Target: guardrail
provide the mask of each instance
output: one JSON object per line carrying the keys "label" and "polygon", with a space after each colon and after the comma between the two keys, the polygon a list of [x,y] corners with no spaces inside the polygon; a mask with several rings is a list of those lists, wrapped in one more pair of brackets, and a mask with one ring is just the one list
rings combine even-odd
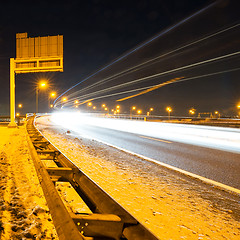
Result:
{"label": "guardrail", "polygon": [[[30,151],[48,206],[60,240],[97,239],[114,239],[118,240],[122,239],[137,240],[157,240],[157,237],[147,229],[140,223],[128,212],[104,191],[86,175],[63,154],[46,139],[34,126],[34,119],[30,118],[27,123],[28,141]],[[91,211],[91,214],[82,213],[75,214],[67,210],[62,200],[55,187],[55,182],[69,182],[72,187],[85,203]],[[55,166],[50,168],[44,165],[42,161],[50,161]]]}

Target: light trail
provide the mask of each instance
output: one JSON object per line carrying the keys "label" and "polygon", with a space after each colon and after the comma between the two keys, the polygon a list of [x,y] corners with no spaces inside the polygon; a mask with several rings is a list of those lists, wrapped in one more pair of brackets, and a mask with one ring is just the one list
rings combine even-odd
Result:
{"label": "light trail", "polygon": [[[153,88],[160,85],[161,84],[157,84],[157,85],[150,86],[136,89],[124,91],[122,92],[105,95],[97,97],[93,97],[94,95],[102,93],[107,92],[110,90],[109,88],[91,93],[83,95],[82,96],[82,97],[77,99],[82,100],[91,97],[91,100],[93,100],[109,97],[125,94],[139,91],[147,89]],[[234,68],[236,69],[231,69],[229,70],[212,73],[206,74],[201,75],[187,78],[181,79],[175,82],[176,83],[192,80],[204,77],[208,77],[216,75],[230,72],[239,71],[240,69],[240,68]],[[73,101],[68,101],[68,102],[64,104],[64,106],[68,106],[72,104],[73,103],[75,99],[71,100]],[[165,82],[164,86],[170,84],[174,83],[172,82],[169,81]],[[120,86],[118,85],[114,87],[117,88],[115,87]],[[91,101],[90,100],[86,100],[89,101]],[[122,83],[121,86],[122,88]]]}
{"label": "light trail", "polygon": [[240,24],[235,24],[237,25],[232,26],[217,32],[190,43],[178,48],[161,55],[149,60],[142,63],[134,66],[123,71],[106,78],[105,78],[82,89],[73,94],[71,94],[68,96],[79,94],[87,90],[91,89],[104,83],[106,83],[116,79],[119,77],[122,77],[126,75],[140,70],[141,69],[145,68],[153,64],[155,64],[160,61],[156,61],[171,54],[184,49],[193,45],[209,39],[216,36],[226,32],[240,26]]}
{"label": "light trail", "polygon": [[172,143],[172,142],[160,139],[154,138],[143,136],[139,136],[139,137],[151,140],[156,141],[167,143],[169,144]]}
{"label": "light trail", "polygon": [[117,101],[124,101],[138,96],[148,93],[157,89],[161,87],[165,86],[169,84],[175,83],[175,82],[180,80],[185,77],[178,77],[180,78],[175,78],[160,84],[158,84],[143,91],[142,91],[139,93],[126,97],[116,100]]}
{"label": "light trail", "polygon": [[167,141],[171,141],[184,143],[199,146],[232,152],[236,153],[240,153],[240,129],[236,129],[219,127],[213,127],[181,124],[153,122],[147,122],[130,120],[110,119],[108,118],[92,117],[88,115],[79,113],[66,113],[62,112],[53,114],[52,119],[56,124],[63,126],[71,130],[77,131],[79,125],[90,125],[95,126],[101,128],[107,128],[125,132],[133,133],[139,135],[159,139],[163,139]]}
{"label": "light trail", "polygon": [[[147,89],[152,88],[157,85],[152,85],[154,86],[140,88],[131,90],[129,90],[117,93],[110,94],[104,95],[97,97],[96,97],[86,100],[80,104],[83,104],[89,101],[97,100],[98,99],[110,97],[124,94],[131,93],[138,91],[144,90]],[[240,70],[240,68],[235,68],[237,69],[232,69],[224,71],[202,75],[186,78],[178,80],[177,82],[180,82],[192,80],[204,77],[208,77],[220,74],[227,73],[231,72],[238,71]],[[67,102],[64,106],[67,106],[72,105],[75,99],[72,100]],[[82,98],[78,98],[79,100],[84,99],[88,96],[84,97],[84,95]],[[171,82],[167,83],[170,84],[171,84]]]}
{"label": "light trail", "polygon": [[185,23],[196,16],[197,16],[208,9],[214,6],[217,2],[218,1],[216,1],[198,11],[174,25],[161,32],[149,40],[138,46],[132,50],[131,50],[122,56],[121,56],[114,61],[99,70],[91,75],[87,77],[70,88],[61,94],[55,99],[53,104],[55,104],[58,99],[71,90],[80,84],[86,81],[92,77],[96,75],[104,70],[108,68],[114,64],[122,60],[133,53],[152,42],[158,38],[171,31],[172,30]]}

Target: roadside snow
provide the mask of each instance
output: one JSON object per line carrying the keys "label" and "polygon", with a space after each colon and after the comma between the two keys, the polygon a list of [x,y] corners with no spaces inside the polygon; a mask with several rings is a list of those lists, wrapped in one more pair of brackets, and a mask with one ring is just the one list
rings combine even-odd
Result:
{"label": "roadside snow", "polygon": [[[37,119],[37,126],[49,140],[77,165],[78,167],[99,185],[118,202],[141,222],[161,239],[214,239],[218,240],[223,239],[239,239],[240,233],[239,221],[240,211],[238,198],[210,187],[171,171],[137,157],[95,141],[87,139],[73,132],[67,133],[67,129],[56,125],[47,117],[42,117]],[[78,212],[76,205],[72,204],[71,208]]]}
{"label": "roadside snow", "polygon": [[4,240],[17,239],[58,239],[44,196],[32,161],[29,154],[24,125],[18,128],[12,129],[7,128],[7,126],[0,126],[0,239]]}

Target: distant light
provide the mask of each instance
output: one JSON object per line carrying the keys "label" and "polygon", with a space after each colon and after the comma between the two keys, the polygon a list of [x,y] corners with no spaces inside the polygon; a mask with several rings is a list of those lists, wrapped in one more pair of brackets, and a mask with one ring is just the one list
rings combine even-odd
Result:
{"label": "distant light", "polygon": [[92,102],[88,102],[88,106],[92,106]]}
{"label": "distant light", "polygon": [[96,108],[96,106],[93,106],[94,111]]}
{"label": "distant light", "polygon": [[66,102],[64,101],[67,101],[67,99],[68,98],[64,97],[63,96],[62,101]]}
{"label": "distant light", "polygon": [[104,104],[102,104],[102,107],[105,108],[107,106]]}
{"label": "distant light", "polygon": [[132,110],[136,110],[136,107],[134,106],[133,105]]}
{"label": "distant light", "polygon": [[137,113],[140,114],[142,113],[142,110],[138,110]]}
{"label": "distant light", "polygon": [[22,104],[18,104],[18,108],[22,108]]}
{"label": "distant light", "polygon": [[52,105],[51,103],[50,108],[53,108],[53,104]]}
{"label": "distant light", "polygon": [[77,104],[80,102],[77,100],[75,100],[74,103]]}
{"label": "distant light", "polygon": [[215,110],[215,114],[218,114],[220,112],[216,111]]}
{"label": "distant light", "polygon": [[107,111],[109,109],[106,107],[103,109]]}
{"label": "distant light", "polygon": [[20,113],[16,113],[16,116],[20,116]]}
{"label": "distant light", "polygon": [[116,112],[119,113],[120,113],[120,109],[117,109]]}
{"label": "distant light", "polygon": [[75,108],[78,108],[78,105],[76,105]]}
{"label": "distant light", "polygon": [[53,98],[57,95],[55,94],[57,93],[53,92],[49,95]]}
{"label": "distant light", "polygon": [[116,108],[119,109],[120,107],[121,106],[117,105]]}
{"label": "distant light", "polygon": [[45,88],[47,85],[45,81],[41,81],[39,84],[39,85],[41,88]]}
{"label": "distant light", "polygon": [[167,107],[166,110],[166,111],[171,112],[172,112],[172,108],[171,107]]}
{"label": "distant light", "polygon": [[151,108],[150,107],[150,111],[153,111],[155,109]]}

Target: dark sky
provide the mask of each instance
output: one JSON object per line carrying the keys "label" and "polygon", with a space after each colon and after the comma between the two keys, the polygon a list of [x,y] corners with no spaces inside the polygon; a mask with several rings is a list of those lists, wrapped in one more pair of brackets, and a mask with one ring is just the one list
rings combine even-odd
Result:
{"label": "dark sky", "polygon": [[[41,78],[48,78],[52,88],[60,94],[98,70],[115,60],[126,52],[165,30],[187,17],[215,2],[210,0],[157,0],[123,0],[119,1],[107,0],[69,1],[41,1],[9,1],[1,2],[0,15],[0,115],[9,114],[9,57],[15,57],[15,33],[27,32],[29,37],[63,34],[64,38],[64,73],[37,73],[16,75],[16,104],[20,102],[24,105],[22,112],[35,112],[35,84]],[[175,115],[186,115],[190,107],[195,107],[199,112],[220,110],[223,114],[235,114],[236,105],[240,98],[239,71],[234,71],[208,78],[202,78],[169,85],[142,96],[120,103],[125,112],[132,104],[137,105],[145,111],[150,106],[154,107],[156,114],[166,114],[165,107],[170,104],[175,111]],[[177,48],[240,23],[238,10],[239,4],[237,0],[227,1],[218,1],[214,6],[154,41],[143,48],[78,86],[66,94],[75,98],[90,92],[82,90],[88,86],[112,75]],[[174,53],[147,67],[140,70],[99,86],[91,91],[101,90],[136,79],[183,66],[239,51],[240,27],[236,27],[217,37]],[[234,57],[206,66],[160,78],[155,78],[143,83],[103,94],[109,94],[136,88],[150,86],[164,82],[178,76],[190,77],[233,69],[239,67],[239,54]],[[99,105],[104,102],[113,107],[117,104],[115,100],[123,96],[114,97],[96,100],[94,104]],[[40,111],[47,111],[46,93],[40,92],[39,98],[40,106]]]}

